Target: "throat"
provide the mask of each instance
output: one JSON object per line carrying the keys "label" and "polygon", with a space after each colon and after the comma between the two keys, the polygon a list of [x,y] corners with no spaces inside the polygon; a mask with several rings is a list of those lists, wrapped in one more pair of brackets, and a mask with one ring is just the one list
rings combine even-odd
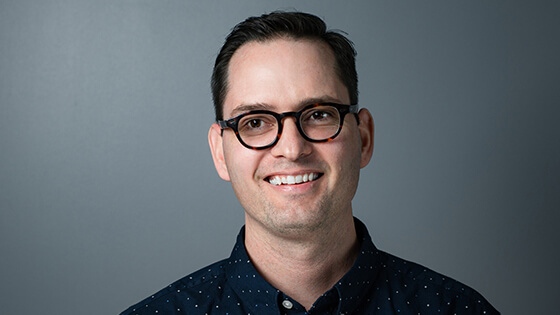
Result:
{"label": "throat", "polygon": [[339,228],[345,233],[323,235],[322,241],[314,241],[306,242],[284,239],[280,240],[270,235],[254,235],[250,229],[246,231],[246,244],[247,250],[256,269],[268,282],[309,309],[319,297],[334,286],[352,267],[357,257],[359,250],[359,243],[356,236],[353,221],[350,226],[340,225]]}

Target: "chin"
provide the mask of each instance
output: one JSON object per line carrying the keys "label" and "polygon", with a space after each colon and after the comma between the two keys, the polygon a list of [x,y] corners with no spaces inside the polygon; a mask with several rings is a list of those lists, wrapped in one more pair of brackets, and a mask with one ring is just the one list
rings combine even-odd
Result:
{"label": "chin", "polygon": [[290,216],[281,218],[277,218],[272,220],[272,228],[281,233],[290,234],[305,234],[316,231],[320,229],[325,226],[326,222],[327,215],[318,213],[312,214],[307,209],[307,213],[302,214],[300,213]]}

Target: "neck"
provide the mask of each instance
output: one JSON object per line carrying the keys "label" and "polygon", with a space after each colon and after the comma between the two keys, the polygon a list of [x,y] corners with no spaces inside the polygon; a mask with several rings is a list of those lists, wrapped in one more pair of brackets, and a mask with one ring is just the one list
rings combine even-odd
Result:
{"label": "neck", "polygon": [[332,288],[352,266],[357,255],[358,245],[353,219],[350,215],[347,219],[334,223],[327,227],[307,233],[302,233],[297,237],[286,238],[280,235],[271,233],[247,221],[246,227],[245,244],[249,255],[256,268],[263,277],[275,287],[296,300],[308,310],[319,297],[328,290]]}

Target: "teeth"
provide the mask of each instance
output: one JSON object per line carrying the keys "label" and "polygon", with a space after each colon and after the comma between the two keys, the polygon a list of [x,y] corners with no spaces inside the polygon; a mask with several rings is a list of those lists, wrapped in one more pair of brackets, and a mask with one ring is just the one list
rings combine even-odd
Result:
{"label": "teeth", "polygon": [[269,183],[270,183],[274,185],[299,184],[305,182],[316,180],[318,178],[318,174],[314,173],[310,173],[308,174],[300,175],[292,176],[294,175],[282,176],[273,176],[268,179]]}

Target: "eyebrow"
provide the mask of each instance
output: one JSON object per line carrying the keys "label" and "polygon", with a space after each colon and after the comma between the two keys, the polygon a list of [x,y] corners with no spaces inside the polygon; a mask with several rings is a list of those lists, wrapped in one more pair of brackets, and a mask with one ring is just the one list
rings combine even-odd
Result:
{"label": "eyebrow", "polygon": [[[276,107],[267,103],[254,103],[250,104],[242,104],[233,109],[230,116],[235,117],[244,113],[256,110],[264,110],[275,111]],[[304,107],[312,104],[323,103],[342,103],[338,99],[325,95],[325,96],[309,98],[304,99],[297,104],[296,111]]]}
{"label": "eyebrow", "polygon": [[272,110],[275,108],[274,107],[268,104],[264,103],[255,103],[251,104],[243,104],[233,109],[230,116],[235,117],[244,113],[256,110]]}

